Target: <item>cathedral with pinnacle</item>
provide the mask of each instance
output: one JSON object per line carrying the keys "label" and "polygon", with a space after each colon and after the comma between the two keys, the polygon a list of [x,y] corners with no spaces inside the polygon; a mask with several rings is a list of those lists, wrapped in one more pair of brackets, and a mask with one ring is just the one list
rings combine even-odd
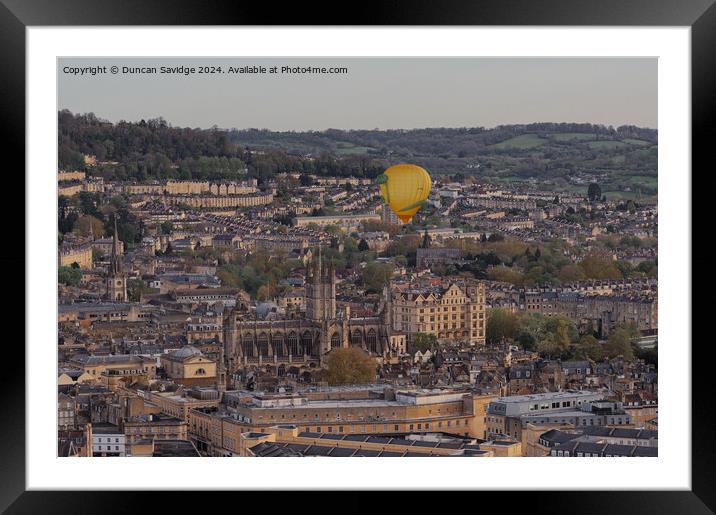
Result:
{"label": "cathedral with pinnacle", "polygon": [[320,365],[323,358],[333,349],[344,347],[358,347],[373,356],[386,358],[404,352],[405,336],[391,329],[390,297],[386,290],[383,300],[374,316],[352,317],[349,306],[338,311],[336,300],[336,279],[333,264],[325,263],[319,251],[311,264],[306,278],[305,293],[306,314],[298,318],[285,317],[281,319],[259,320],[249,314],[248,307],[240,303],[226,314],[224,321],[225,358],[230,368],[234,369],[252,363],[271,363],[278,364],[301,363]]}

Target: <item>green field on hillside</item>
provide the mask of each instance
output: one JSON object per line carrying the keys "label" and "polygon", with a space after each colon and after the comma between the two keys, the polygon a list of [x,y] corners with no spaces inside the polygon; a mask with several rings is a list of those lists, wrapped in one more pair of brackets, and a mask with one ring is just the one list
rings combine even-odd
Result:
{"label": "green field on hillside", "polygon": [[596,138],[596,134],[582,133],[556,133],[549,136],[556,141],[564,142],[571,141],[590,141]]}
{"label": "green field on hillside", "polygon": [[627,138],[623,140],[624,142],[632,145],[641,146],[651,146],[652,144],[653,143],[643,140]]}
{"label": "green field on hillside", "polygon": [[349,142],[338,142],[336,146],[336,154],[341,155],[364,155],[373,150],[371,147],[361,146],[357,146]]}
{"label": "green field on hillside", "polygon": [[588,143],[589,147],[593,149],[601,149],[608,150],[620,148],[625,147],[627,144],[621,141],[611,140],[600,140],[596,141],[592,141]]}
{"label": "green field on hillside", "polygon": [[529,149],[538,147],[549,141],[543,138],[542,138],[535,134],[526,134],[514,137],[496,144],[490,145],[489,148],[502,149],[514,148],[515,149]]}

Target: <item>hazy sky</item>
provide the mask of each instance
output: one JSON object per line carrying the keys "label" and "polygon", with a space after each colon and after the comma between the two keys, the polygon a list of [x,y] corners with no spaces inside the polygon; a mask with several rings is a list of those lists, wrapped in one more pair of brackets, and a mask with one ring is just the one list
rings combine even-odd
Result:
{"label": "hazy sky", "polygon": [[[586,122],[617,126],[627,124],[657,128],[657,58],[232,58],[63,58],[58,60],[58,107],[78,113],[94,112],[98,117],[114,121],[137,121],[161,116],[174,126],[238,128],[264,128],[276,130],[371,129],[493,126],[503,124],[542,122]],[[293,66],[348,67],[348,74],[206,74],[182,75],[109,73],[112,65],[122,66],[221,66],[226,71],[229,66]],[[63,72],[64,67],[107,66],[107,73],[81,76]]]}

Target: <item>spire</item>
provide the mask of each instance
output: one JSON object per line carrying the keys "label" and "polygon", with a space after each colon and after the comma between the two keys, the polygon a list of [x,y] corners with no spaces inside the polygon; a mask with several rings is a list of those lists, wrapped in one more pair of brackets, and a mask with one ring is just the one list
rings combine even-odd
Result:
{"label": "spire", "polygon": [[323,275],[322,256],[322,246],[319,241],[319,248],[318,267],[318,273],[319,277]]}
{"label": "spire", "polygon": [[116,275],[121,274],[122,270],[122,264],[121,255],[119,251],[119,245],[116,214],[114,216],[114,228],[113,241],[111,253],[110,268],[111,274]]}

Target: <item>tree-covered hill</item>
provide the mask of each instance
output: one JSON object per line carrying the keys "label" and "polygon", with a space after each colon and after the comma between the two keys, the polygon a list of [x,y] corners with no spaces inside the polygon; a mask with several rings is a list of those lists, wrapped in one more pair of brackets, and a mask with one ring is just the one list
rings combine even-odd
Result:
{"label": "tree-covered hill", "polygon": [[397,162],[412,162],[425,167],[433,174],[460,174],[490,181],[520,181],[535,180],[561,187],[580,184],[591,177],[598,177],[608,190],[638,190],[645,193],[656,193],[658,135],[656,130],[631,126],[612,127],[579,123],[541,123],[499,126],[494,128],[432,128],[408,130],[336,130],[297,132],[279,132],[255,129],[240,130],[179,128],[161,119],[113,123],[104,121],[92,114],[78,115],[62,110],[59,114],[59,167],[65,169],[87,169],[83,154],[95,155],[99,164],[91,168],[90,173],[122,179],[229,179],[249,176],[264,181],[281,172],[296,171],[329,176],[376,176],[386,167]]}

